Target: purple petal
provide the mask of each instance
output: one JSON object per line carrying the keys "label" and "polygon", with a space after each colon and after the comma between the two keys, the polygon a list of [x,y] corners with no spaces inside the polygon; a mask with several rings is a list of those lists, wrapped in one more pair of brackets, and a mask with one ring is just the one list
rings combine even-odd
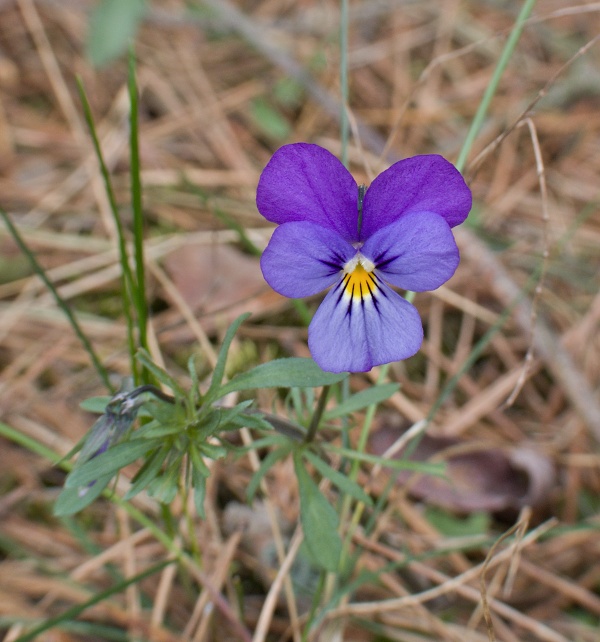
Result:
{"label": "purple petal", "polygon": [[442,216],[451,227],[462,223],[466,218],[470,210],[472,201],[471,192],[458,170],[449,162],[439,155],[422,155],[399,161],[377,176],[367,191],[364,200],[361,239],[366,239],[376,231],[396,221],[401,217],[413,212],[432,212]]}
{"label": "purple petal", "polygon": [[439,215],[427,212],[414,212],[404,216],[394,223],[376,232],[368,238],[360,250],[362,254],[374,263],[378,274],[387,282],[397,287],[418,292],[435,289],[452,277],[459,263],[459,252],[449,225]]}
{"label": "purple petal", "polygon": [[358,188],[352,176],[339,160],[328,151],[316,145],[303,143],[282,146],[273,156],[261,174],[257,190],[257,206],[261,214],[268,220],[279,224],[294,221],[308,221],[336,231],[346,240],[353,242],[358,240],[358,221],[357,200]]}
{"label": "purple petal", "polygon": [[349,296],[342,281],[329,292],[315,314],[309,328],[309,347],[314,360],[323,370],[331,372],[365,372],[375,366],[408,358],[419,350],[424,335],[419,314],[415,308],[373,275],[376,284],[372,295],[360,296]]}
{"label": "purple petal", "polygon": [[314,295],[332,285],[340,278],[340,273],[345,263],[356,254],[356,250],[335,232],[309,222],[292,222],[283,224],[276,228],[270,241],[261,258],[261,267],[265,279],[274,290],[287,297],[302,297]]}

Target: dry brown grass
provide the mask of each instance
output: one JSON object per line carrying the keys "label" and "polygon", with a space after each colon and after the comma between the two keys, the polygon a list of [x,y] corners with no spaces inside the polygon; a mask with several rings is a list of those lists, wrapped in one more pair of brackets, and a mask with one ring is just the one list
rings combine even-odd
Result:
{"label": "dry brown grass", "polygon": [[[378,422],[406,427],[424,418],[445,382],[460,369],[477,342],[497,322],[548,254],[543,280],[538,276],[437,414],[428,433],[498,452],[533,450],[554,469],[534,507],[519,505],[490,518],[486,537],[464,550],[428,509],[432,496],[418,497],[397,486],[372,533],[356,532],[355,544],[363,549],[358,568],[380,573],[379,583],[366,583],[351,600],[337,605],[310,640],[489,640],[481,606],[480,578],[491,541],[520,517],[524,532],[495,549],[486,569],[487,600],[498,641],[593,642],[600,639],[599,493],[600,489],[600,324],[599,269],[600,81],[598,46],[581,51],[600,31],[600,3],[540,0],[502,81],[466,172],[476,200],[471,225],[457,232],[463,259],[455,277],[437,292],[416,297],[427,331],[421,356],[390,368],[390,379],[403,383]],[[215,215],[217,208],[240,223],[256,243],[263,246],[271,232],[254,207],[254,189],[262,167],[278,144],[306,139],[338,152],[338,2],[313,0],[236,2],[213,2],[221,17],[190,19],[179,0],[155,4],[138,37],[142,167],[147,221],[154,357],[177,374],[190,351],[202,351],[208,369],[225,326],[244,309],[254,312],[234,348],[240,359],[269,359],[276,353],[307,356],[306,334],[289,304],[262,283],[256,261],[237,250],[236,237]],[[126,69],[122,61],[96,72],[82,56],[89,2],[11,0],[0,3],[0,199],[64,296],[80,314],[83,327],[111,372],[127,375],[124,325],[118,307],[118,273],[114,227],[75,91],[75,75],[83,77],[126,219],[128,181]],[[394,158],[433,152],[455,159],[520,3],[425,0],[418,2],[351,2],[350,53],[351,111],[362,137],[350,147],[352,169],[357,179],[368,180]],[[263,488],[265,502],[247,514],[238,506],[256,460],[245,458],[216,465],[207,500],[208,519],[195,525],[204,567],[167,570],[86,611],[82,619],[109,625],[145,641],[299,640],[304,609],[274,590],[287,574],[267,567],[259,556],[298,518],[292,465],[276,465]],[[75,522],[60,522],[50,512],[63,477],[47,461],[5,440],[0,441],[0,623],[7,642],[23,631],[10,620],[51,617],[109,587],[117,574],[131,576],[168,555],[163,546],[122,511],[100,501]],[[87,431],[91,417],[77,408],[81,399],[104,392],[74,334],[5,231],[0,231],[0,419],[62,455]],[[256,118],[261,101],[278,110],[290,127],[286,139],[275,139]],[[282,80],[301,68],[312,71],[295,102],[277,99]],[[57,629],[40,636],[41,640],[109,639]],[[141,498],[135,505],[158,520],[155,503]],[[370,376],[354,376],[353,388],[367,386]],[[363,483],[382,489],[365,469]],[[267,409],[273,401],[266,392],[257,401]],[[403,562],[401,570],[385,569],[388,562]],[[244,588],[243,614],[235,594]],[[240,519],[251,530],[240,536]]]}

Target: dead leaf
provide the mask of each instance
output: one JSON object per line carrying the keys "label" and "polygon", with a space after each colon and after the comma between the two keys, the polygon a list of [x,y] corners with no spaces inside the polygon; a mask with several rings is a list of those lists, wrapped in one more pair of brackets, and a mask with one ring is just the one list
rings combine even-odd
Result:
{"label": "dead leaf", "polygon": [[[408,458],[412,461],[442,461],[447,465],[445,478],[404,472],[398,476],[398,483],[407,484],[411,495],[430,504],[454,511],[468,513],[478,511],[498,512],[508,509],[520,509],[525,506],[538,507],[548,501],[550,493],[555,483],[555,471],[552,463],[543,453],[527,446],[520,446],[510,449],[503,449],[462,439],[432,436],[425,434]],[[382,455],[400,436],[398,429],[383,425],[370,439],[370,450],[377,455]],[[406,448],[393,456],[398,459],[404,456]]]}
{"label": "dead leaf", "polygon": [[[216,245],[194,244],[182,247],[168,255],[164,262],[164,267],[180,294],[191,309],[201,321],[205,332],[210,333],[229,324],[242,313],[249,312],[254,315],[270,314],[289,305],[289,300],[274,292],[264,280],[258,259],[244,254],[233,246],[220,244]],[[169,333],[168,339],[176,341],[189,340],[191,335],[187,327]],[[181,319],[177,310],[170,310],[162,317],[162,326],[167,327],[174,323],[174,317]]]}

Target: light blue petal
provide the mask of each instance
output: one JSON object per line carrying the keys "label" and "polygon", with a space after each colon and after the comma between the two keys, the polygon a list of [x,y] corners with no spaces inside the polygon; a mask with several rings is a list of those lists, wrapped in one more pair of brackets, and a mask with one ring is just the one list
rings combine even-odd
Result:
{"label": "light blue petal", "polygon": [[345,284],[342,280],[328,293],[315,315],[309,327],[309,347],[314,360],[323,370],[331,372],[365,372],[376,366],[408,358],[416,353],[422,344],[423,332],[420,316],[415,308],[373,274],[375,286],[372,294],[362,292],[362,296],[350,296],[346,290]]}
{"label": "light blue petal", "polygon": [[345,263],[356,254],[356,250],[335,231],[307,222],[288,222],[276,228],[270,241],[261,258],[260,264],[265,279],[273,289],[284,296],[296,298],[309,296],[319,293],[335,283],[338,279]]}
{"label": "light blue petal", "polygon": [[399,288],[420,292],[435,289],[452,277],[459,263],[459,252],[452,232],[447,222],[439,215],[429,212],[413,212],[405,215],[395,222],[377,231],[366,241],[361,249],[361,253],[375,264],[377,273],[387,282]]}

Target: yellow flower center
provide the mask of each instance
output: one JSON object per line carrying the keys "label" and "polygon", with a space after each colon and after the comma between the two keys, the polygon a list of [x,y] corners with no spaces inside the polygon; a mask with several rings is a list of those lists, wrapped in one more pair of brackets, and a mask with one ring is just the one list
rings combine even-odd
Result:
{"label": "yellow flower center", "polygon": [[377,289],[376,278],[373,272],[375,266],[372,262],[358,254],[354,259],[348,262],[344,268],[343,286],[345,295],[355,299],[364,299],[371,298]]}

